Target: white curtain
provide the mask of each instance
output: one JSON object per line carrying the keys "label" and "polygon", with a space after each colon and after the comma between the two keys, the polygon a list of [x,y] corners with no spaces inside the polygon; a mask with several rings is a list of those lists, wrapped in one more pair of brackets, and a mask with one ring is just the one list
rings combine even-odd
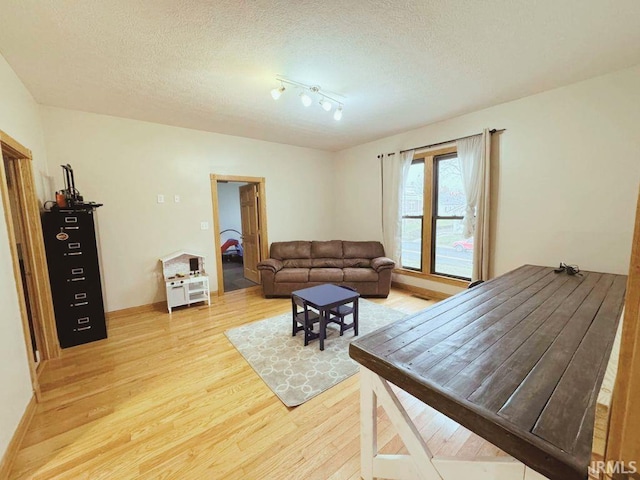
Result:
{"label": "white curtain", "polygon": [[388,257],[395,261],[397,266],[401,266],[401,234],[402,200],[405,181],[413,158],[414,150],[408,151],[382,158],[382,220],[383,242],[385,248],[385,252]]}
{"label": "white curtain", "polygon": [[490,209],[490,155],[491,135],[488,129],[484,129],[482,134],[458,140],[456,141],[458,158],[460,165],[467,204],[463,221],[463,234],[465,238],[474,236],[473,265],[472,281],[479,280],[487,280],[489,276],[489,231]]}

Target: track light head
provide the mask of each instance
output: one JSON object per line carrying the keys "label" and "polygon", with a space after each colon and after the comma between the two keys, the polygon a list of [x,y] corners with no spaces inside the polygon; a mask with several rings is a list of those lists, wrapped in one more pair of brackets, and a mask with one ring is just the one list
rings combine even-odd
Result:
{"label": "track light head", "polygon": [[320,101],[319,103],[322,108],[326,111],[328,112],[329,111],[332,109],[332,105],[327,99],[323,97]]}
{"label": "track light head", "polygon": [[340,104],[334,113],[334,118],[336,121],[340,121],[342,117],[343,113],[343,106]]}
{"label": "track light head", "polygon": [[282,94],[285,90],[285,88],[283,84],[280,88],[275,88],[272,90],[271,91],[271,95],[275,101],[276,100],[279,99]]}
{"label": "track light head", "polygon": [[310,106],[312,104],[312,100],[310,96],[304,91],[300,93],[300,97],[302,104],[306,107]]}

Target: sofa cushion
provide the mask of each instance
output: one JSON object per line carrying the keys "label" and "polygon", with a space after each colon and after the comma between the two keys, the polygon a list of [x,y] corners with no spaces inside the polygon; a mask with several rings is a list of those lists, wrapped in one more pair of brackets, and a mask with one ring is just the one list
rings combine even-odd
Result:
{"label": "sofa cushion", "polygon": [[292,241],[288,242],[275,242],[271,244],[271,250],[270,257],[280,260],[289,259],[311,258],[311,242],[307,241]]}
{"label": "sofa cushion", "polygon": [[343,256],[343,252],[342,241],[338,240],[331,241],[311,241],[311,258],[336,258],[341,259]]}
{"label": "sofa cushion", "polygon": [[371,260],[367,258],[345,258],[343,262],[343,266],[346,267],[367,267],[365,268],[371,267]]}
{"label": "sofa cushion", "polygon": [[385,256],[384,249],[381,243],[376,241],[362,241],[358,242],[350,241],[343,241],[343,255],[345,259],[350,258],[366,258],[370,259]]}
{"label": "sofa cushion", "polygon": [[290,259],[285,259],[281,262],[285,268],[310,268],[312,265],[312,260],[309,258],[294,258]]}
{"label": "sofa cushion", "polygon": [[309,268],[284,268],[275,274],[275,283],[292,283],[309,282]]}
{"label": "sofa cushion", "polygon": [[312,268],[309,272],[309,282],[343,282],[343,269],[339,268]]}
{"label": "sofa cushion", "polygon": [[[377,282],[379,277],[377,272],[370,268],[343,268],[344,280],[346,282]],[[276,276],[280,274],[284,270],[281,270]]]}
{"label": "sofa cushion", "polygon": [[311,260],[311,266],[314,268],[341,268],[344,266],[342,258],[315,258]]}

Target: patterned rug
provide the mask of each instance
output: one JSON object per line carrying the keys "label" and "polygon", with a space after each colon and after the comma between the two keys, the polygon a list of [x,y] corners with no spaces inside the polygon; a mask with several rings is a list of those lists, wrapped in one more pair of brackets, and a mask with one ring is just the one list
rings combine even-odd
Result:
{"label": "patterned rug", "polygon": [[[337,324],[330,324],[327,328],[327,335],[324,352],[319,350],[318,340],[311,341],[308,346],[304,347],[304,334],[300,331],[294,338],[291,334],[292,326],[291,312],[279,316],[256,322],[226,331],[226,336],[256,372],[287,407],[298,406],[356,373],[359,369],[358,364],[348,356],[348,345],[353,339],[353,330],[349,330],[340,338]],[[404,317],[403,313],[360,298],[359,305],[359,337]]]}

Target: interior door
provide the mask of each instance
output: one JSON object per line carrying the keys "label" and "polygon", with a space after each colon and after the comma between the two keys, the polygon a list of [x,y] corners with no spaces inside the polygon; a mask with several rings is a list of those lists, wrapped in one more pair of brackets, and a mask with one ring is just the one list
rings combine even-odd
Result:
{"label": "interior door", "polygon": [[260,233],[259,229],[258,212],[258,188],[257,184],[248,184],[239,188],[242,232],[243,252],[243,259],[244,275],[247,279],[260,284],[260,276],[257,265],[260,260],[259,243],[259,237]]}

